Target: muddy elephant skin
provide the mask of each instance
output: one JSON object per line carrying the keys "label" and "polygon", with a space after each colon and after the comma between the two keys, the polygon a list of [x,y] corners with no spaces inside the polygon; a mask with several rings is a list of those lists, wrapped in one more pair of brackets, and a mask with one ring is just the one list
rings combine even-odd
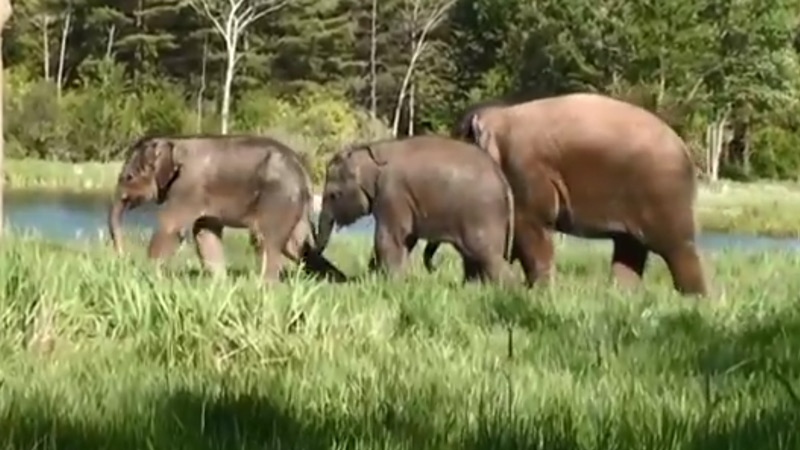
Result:
{"label": "muddy elephant skin", "polygon": [[374,265],[396,275],[404,272],[409,251],[419,239],[452,244],[461,255],[464,266],[464,281],[503,281],[511,273],[505,257],[510,248],[510,241],[513,236],[513,203],[511,191],[498,165],[475,145],[442,136],[429,135],[387,140],[352,146],[334,155],[327,165],[318,233],[319,251],[325,250],[334,225],[347,226],[369,213],[375,218]]}
{"label": "muddy elephant skin", "polygon": [[454,136],[477,144],[500,163],[514,194],[515,206],[515,254],[521,261],[529,285],[538,279],[549,282],[552,278],[553,253],[552,230],[589,239],[609,239],[613,240],[612,272],[621,286],[639,285],[650,252],[660,255],[669,267],[675,289],[684,294],[707,295],[708,288],[696,242],[697,227],[694,209],[696,194],[696,174],[686,144],[667,124],[654,114],[638,106],[598,94],[577,93],[546,98],[505,106],[494,105],[475,108],[464,116]]}
{"label": "muddy elephant skin", "polygon": [[219,274],[225,270],[224,254],[221,242],[223,227],[244,228],[249,229],[251,242],[259,255],[261,276],[267,281],[277,280],[286,258],[296,262],[304,262],[306,271],[343,281],[346,276],[317,252],[312,218],[312,196],[309,176],[297,153],[277,140],[264,136],[201,135],[145,137],[133,144],[119,174],[115,196],[109,209],[108,226],[112,243],[118,253],[122,252],[120,225],[123,212],[153,200],[160,205],[157,218],[157,227],[149,242],[148,257],[160,261],[174,253],[183,230],[191,226],[198,256],[209,271]]}

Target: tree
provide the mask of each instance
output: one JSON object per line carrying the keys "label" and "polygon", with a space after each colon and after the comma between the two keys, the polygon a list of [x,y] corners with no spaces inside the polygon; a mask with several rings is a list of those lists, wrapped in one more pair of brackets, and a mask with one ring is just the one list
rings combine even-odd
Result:
{"label": "tree", "polygon": [[408,8],[406,22],[410,36],[410,58],[400,88],[393,118],[392,131],[394,136],[398,136],[400,117],[402,106],[407,94],[417,62],[427,46],[429,33],[442,22],[451,6],[455,5],[455,0],[406,0]]}
{"label": "tree", "polygon": [[229,121],[230,103],[231,90],[236,67],[240,56],[238,52],[239,42],[243,34],[254,22],[288,4],[290,0],[190,0],[189,2],[192,7],[211,21],[216,31],[223,40],[226,54],[226,62],[224,79],[220,130],[222,134],[227,134]]}
{"label": "tree", "polygon": [[[4,67],[2,54],[0,52],[0,236],[2,235],[4,224],[3,198],[4,180],[3,160],[4,156],[4,115],[3,117],[4,102],[3,89],[4,91],[3,69]],[[3,33],[5,26],[12,14],[12,8],[10,0],[0,0],[0,48],[2,48]]]}

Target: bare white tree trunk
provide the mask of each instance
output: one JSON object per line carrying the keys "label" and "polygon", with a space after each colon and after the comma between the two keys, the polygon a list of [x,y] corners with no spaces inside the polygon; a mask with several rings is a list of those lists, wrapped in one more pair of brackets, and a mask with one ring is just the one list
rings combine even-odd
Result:
{"label": "bare white tree trunk", "polygon": [[[0,53],[0,236],[3,236],[4,222],[4,206],[3,202],[4,182],[4,129],[4,79],[3,72],[4,66],[2,53]],[[2,48],[3,34],[7,23],[13,12],[10,0],[0,0],[0,48]]]}
{"label": "bare white tree trunk", "polygon": [[412,137],[415,133],[414,123],[415,119],[415,101],[416,85],[415,80],[412,79],[409,90],[408,115],[408,125],[407,134]]}
{"label": "bare white tree trunk", "polygon": [[205,15],[212,23],[216,31],[223,40],[226,52],[226,62],[223,85],[223,95],[221,109],[221,116],[220,131],[223,135],[228,133],[231,92],[236,66],[241,55],[238,54],[238,46],[241,36],[252,23],[264,16],[288,4],[290,0],[189,0],[189,4],[197,11]]}
{"label": "bare white tree trunk", "polygon": [[50,71],[50,47],[49,28],[50,18],[49,14],[42,14],[41,26],[43,45],[43,69],[44,77],[45,81],[50,81],[51,76]]}
{"label": "bare white tree trunk", "polygon": [[377,117],[377,95],[376,91],[377,79],[377,63],[376,59],[377,49],[377,0],[372,0],[371,26],[370,45],[370,108],[371,116],[374,121]]}
{"label": "bare white tree trunk", "polygon": [[399,129],[399,122],[403,104],[406,97],[409,84],[417,62],[419,58],[427,46],[427,39],[429,32],[435,28],[443,19],[446,13],[456,0],[447,0],[443,2],[436,1],[434,5],[430,10],[421,29],[418,28],[418,22],[422,14],[422,4],[423,0],[413,0],[410,23],[413,35],[418,37],[412,43],[411,57],[406,70],[397,99],[393,120],[392,128],[393,136],[397,136]]}
{"label": "bare white tree trunk", "polygon": [[202,60],[201,78],[199,90],[197,95],[196,112],[196,129],[197,133],[202,132],[203,110],[203,101],[206,88],[207,64],[207,60],[208,48],[207,50],[208,38],[204,37]]}
{"label": "bare white tree trunk", "polygon": [[67,40],[71,23],[72,11],[68,10],[63,24],[62,31],[57,77],[56,82],[57,86],[57,98],[61,99],[63,82],[63,75],[65,60],[65,56]]}
{"label": "bare white tree trunk", "polygon": [[223,87],[223,93],[221,109],[221,117],[220,132],[223,134],[227,134],[229,125],[230,101],[232,85],[236,66],[236,44],[234,43],[226,46],[226,66]]}
{"label": "bare white tree trunk", "polygon": [[105,59],[110,60],[112,57],[113,48],[115,36],[116,28],[116,24],[112,24],[109,28],[107,40],[107,44],[106,48]]}
{"label": "bare white tree trunk", "polygon": [[706,170],[709,180],[713,182],[719,180],[719,171],[720,161],[724,147],[726,143],[726,135],[729,112],[727,110],[708,126],[706,132]]}

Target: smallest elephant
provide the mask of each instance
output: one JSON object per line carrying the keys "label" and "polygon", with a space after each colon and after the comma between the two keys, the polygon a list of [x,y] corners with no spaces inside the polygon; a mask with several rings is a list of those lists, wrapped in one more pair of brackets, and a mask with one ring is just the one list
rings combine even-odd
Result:
{"label": "smallest elephant", "polygon": [[379,141],[353,146],[334,155],[327,165],[321,210],[319,215],[318,252],[325,249],[334,225],[346,226],[371,213],[375,220],[374,252],[375,264],[391,273],[403,273],[408,254],[419,239],[452,244],[461,255],[464,271],[464,280],[501,281],[510,277],[510,267],[507,262],[513,236],[513,197],[509,186],[499,166],[475,145],[443,136],[427,135]]}

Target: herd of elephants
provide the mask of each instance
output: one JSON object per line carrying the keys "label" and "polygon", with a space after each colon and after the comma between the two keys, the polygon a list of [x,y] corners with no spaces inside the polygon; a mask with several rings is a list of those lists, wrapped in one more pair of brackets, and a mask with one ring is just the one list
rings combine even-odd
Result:
{"label": "herd of elephants", "polygon": [[465,281],[505,282],[513,275],[512,264],[519,260],[528,285],[553,279],[554,232],[590,239],[613,240],[612,271],[617,282],[630,287],[640,282],[650,251],[664,258],[677,292],[705,296],[709,291],[696,240],[697,226],[694,212],[697,188],[696,170],[684,141],[663,119],[643,108],[602,94],[574,93],[515,103],[478,105],[465,112],[448,136],[432,134],[349,144],[327,160],[321,206],[316,225],[313,219],[314,203],[309,173],[298,153],[273,138],[255,135],[206,135],[146,136],[133,144],[119,174],[115,196],[109,208],[108,225],[114,248],[121,254],[120,222],[123,212],[150,200],[159,203],[157,225],[149,242],[148,257],[159,261],[171,255],[183,239],[183,230],[191,227],[197,253],[207,271],[218,274],[226,269],[221,237],[224,227],[246,228],[260,261],[260,274],[266,282],[276,281],[287,258],[309,271],[341,282],[348,278],[323,254],[335,226],[346,226],[371,213],[375,220],[374,245],[369,267],[400,275],[418,239],[425,239],[424,265],[432,271],[431,259],[441,243],[450,243],[461,255]]}

